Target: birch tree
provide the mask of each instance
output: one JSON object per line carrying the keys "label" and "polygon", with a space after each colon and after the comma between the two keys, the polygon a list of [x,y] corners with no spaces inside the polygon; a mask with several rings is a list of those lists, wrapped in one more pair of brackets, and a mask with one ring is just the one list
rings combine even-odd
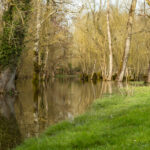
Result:
{"label": "birch tree", "polygon": [[41,0],[37,0],[36,3],[37,8],[36,15],[36,30],[35,37],[34,52],[34,59],[33,57],[34,65],[34,74],[33,81],[39,80],[39,73],[40,69],[39,64],[39,50],[40,36],[41,21],[40,18],[40,8]]}
{"label": "birch tree", "polygon": [[108,37],[109,51],[109,72],[107,80],[110,81],[112,78],[113,62],[113,59],[112,46],[111,34],[110,27],[110,7],[109,2],[111,1],[107,0],[107,31]]}
{"label": "birch tree", "polygon": [[120,70],[116,79],[116,81],[121,82],[123,81],[123,79],[125,72],[128,60],[130,48],[131,43],[132,33],[133,22],[135,11],[136,8],[137,0],[132,0],[131,6],[130,8],[128,21],[127,26],[127,37],[125,41],[125,45],[124,54],[123,56]]}

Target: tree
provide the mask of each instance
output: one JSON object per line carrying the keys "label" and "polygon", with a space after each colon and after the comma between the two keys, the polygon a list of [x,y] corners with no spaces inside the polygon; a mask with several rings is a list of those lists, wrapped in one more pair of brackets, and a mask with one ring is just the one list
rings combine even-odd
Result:
{"label": "tree", "polygon": [[111,81],[112,77],[113,64],[113,60],[112,45],[111,35],[110,26],[110,9],[109,0],[107,0],[107,32],[108,36],[109,50],[109,73],[107,79],[109,81]]}
{"label": "tree", "polygon": [[5,4],[7,9],[4,9],[3,16],[3,32],[1,36],[0,55],[0,91],[8,91],[14,89],[14,80],[16,75],[17,65],[19,61],[20,56],[24,45],[24,40],[26,29],[26,25],[28,18],[30,6],[30,0],[23,0],[17,1],[19,0],[15,0],[13,1],[7,1],[7,5],[5,1]]}
{"label": "tree", "polygon": [[150,4],[150,0],[146,0],[146,1],[148,4],[149,6]]}
{"label": "tree", "polygon": [[36,31],[35,36],[36,40],[35,38],[34,51],[34,59],[33,57],[34,65],[34,74],[33,81],[35,82],[37,81],[38,83],[39,78],[40,66],[39,62],[40,64],[39,55],[39,48],[40,36],[41,22],[40,17],[41,11],[40,13],[41,7],[41,0],[37,0],[36,3],[37,8],[36,17]]}
{"label": "tree", "polygon": [[128,60],[130,48],[132,35],[133,20],[135,12],[135,11],[137,0],[132,0],[132,3],[130,8],[128,21],[127,26],[127,37],[125,43],[124,56],[123,54],[122,62],[120,70],[116,79],[116,81],[121,82],[123,81],[123,79],[125,72]]}

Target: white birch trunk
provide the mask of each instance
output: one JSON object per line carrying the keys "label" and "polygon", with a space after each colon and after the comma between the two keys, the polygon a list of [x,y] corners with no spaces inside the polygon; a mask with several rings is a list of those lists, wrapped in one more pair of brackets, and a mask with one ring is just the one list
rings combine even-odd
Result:
{"label": "white birch trunk", "polygon": [[110,7],[109,0],[107,0],[107,31],[108,37],[109,51],[109,71],[107,79],[109,81],[111,81],[112,77],[113,64],[113,60],[112,45],[111,33],[110,28]]}
{"label": "white birch trunk", "polygon": [[47,65],[49,53],[49,49],[47,47],[46,49],[45,56],[44,65],[43,72],[44,70],[43,75],[43,79],[44,81],[47,77]]}
{"label": "white birch trunk", "polygon": [[91,74],[91,79],[92,81],[95,71],[96,63],[96,59],[93,66],[92,76]]}
{"label": "white birch trunk", "polygon": [[125,72],[128,60],[130,47],[131,43],[132,33],[133,22],[135,11],[136,6],[137,2],[137,0],[132,0],[132,3],[130,8],[128,21],[127,26],[127,37],[125,42],[125,46],[124,53],[121,66],[119,73],[116,79],[116,81],[121,82],[123,81],[123,79]]}
{"label": "white birch trunk", "polygon": [[39,49],[40,35],[41,22],[40,21],[40,0],[37,0],[37,5],[36,20],[36,32],[35,37],[34,52],[34,72],[36,75],[39,68]]}

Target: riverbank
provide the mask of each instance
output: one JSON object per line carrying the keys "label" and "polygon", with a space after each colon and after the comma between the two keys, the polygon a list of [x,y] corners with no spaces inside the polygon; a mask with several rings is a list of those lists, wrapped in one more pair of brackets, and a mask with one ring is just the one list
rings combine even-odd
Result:
{"label": "riverbank", "polygon": [[135,88],[128,89],[119,93],[121,94],[113,95],[105,95],[104,98],[97,100],[91,107],[88,112],[83,115],[76,118],[72,121],[65,121],[51,127],[44,133],[38,138],[34,138],[26,140],[23,144],[15,150],[73,150],[71,149],[78,150],[107,150],[105,149],[112,150],[122,150],[120,149],[129,150],[148,150],[150,146],[150,118],[149,120],[150,114],[150,87],[133,87]]}

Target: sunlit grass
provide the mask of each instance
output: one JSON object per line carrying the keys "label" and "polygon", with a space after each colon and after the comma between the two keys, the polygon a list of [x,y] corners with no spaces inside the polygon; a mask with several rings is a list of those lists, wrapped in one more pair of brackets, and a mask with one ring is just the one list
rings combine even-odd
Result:
{"label": "sunlit grass", "polygon": [[76,118],[73,122],[66,121],[60,123],[51,127],[44,133],[39,138],[35,138],[27,140],[19,147],[15,150],[149,150],[150,148],[150,87],[135,87],[133,94],[129,96],[127,94],[126,96],[118,94],[119,95],[106,96],[102,99],[96,101],[89,110],[88,112],[81,116]]}

